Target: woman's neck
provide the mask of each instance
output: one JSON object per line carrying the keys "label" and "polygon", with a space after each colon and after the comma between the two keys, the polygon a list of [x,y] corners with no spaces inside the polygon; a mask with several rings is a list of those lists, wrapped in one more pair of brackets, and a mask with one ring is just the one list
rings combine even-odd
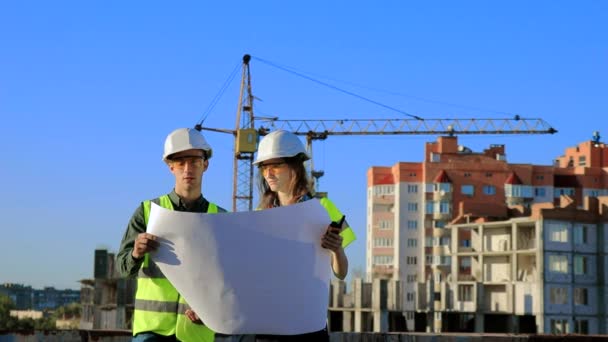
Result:
{"label": "woman's neck", "polygon": [[286,206],[287,205],[292,204],[293,199],[293,195],[290,193],[281,192],[277,192],[278,197],[280,205],[282,206]]}

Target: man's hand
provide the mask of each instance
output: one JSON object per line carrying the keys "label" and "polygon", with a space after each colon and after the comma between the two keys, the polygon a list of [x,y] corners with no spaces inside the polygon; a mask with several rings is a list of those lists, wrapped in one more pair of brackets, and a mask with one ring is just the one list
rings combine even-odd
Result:
{"label": "man's hand", "polygon": [[204,323],[202,321],[194,311],[190,309],[188,309],[185,311],[185,315],[195,324],[204,325]]}
{"label": "man's hand", "polygon": [[156,236],[148,233],[140,233],[137,237],[134,242],[134,247],[132,253],[133,258],[137,259],[141,259],[146,253],[153,251],[157,249],[159,245],[159,243]]}

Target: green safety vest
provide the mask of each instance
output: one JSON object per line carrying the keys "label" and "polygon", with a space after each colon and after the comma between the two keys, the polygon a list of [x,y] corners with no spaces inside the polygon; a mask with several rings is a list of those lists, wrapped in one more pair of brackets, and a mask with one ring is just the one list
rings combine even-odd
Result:
{"label": "green safety vest", "polygon": [[[328,198],[324,197],[319,200],[321,205],[325,208],[330,217],[331,221],[339,222],[343,215],[335,205]],[[349,227],[345,227],[340,233],[343,239],[342,246],[344,248],[356,240],[356,237],[353,230]]]}
{"label": "green safety vest", "polygon": [[[176,335],[176,338],[182,341],[214,341],[214,332],[204,325],[194,324],[185,316],[184,312],[189,306],[163,274],[158,267],[149,257],[147,252],[138,274],[133,323],[133,335],[143,332],[152,332],[165,336]],[[168,195],[159,197],[161,207],[166,209],[173,210],[173,206]],[[151,201],[144,201],[143,205],[145,225],[147,225],[151,207]],[[207,213],[211,214],[218,213],[218,206],[210,202]]]}

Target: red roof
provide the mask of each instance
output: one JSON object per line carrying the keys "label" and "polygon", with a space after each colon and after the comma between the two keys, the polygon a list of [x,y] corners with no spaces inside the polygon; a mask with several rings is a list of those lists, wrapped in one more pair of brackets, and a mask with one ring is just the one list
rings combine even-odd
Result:
{"label": "red roof", "polygon": [[505,182],[505,184],[517,185],[521,185],[523,184],[518,176],[513,172],[512,172]]}
{"label": "red roof", "polygon": [[394,184],[394,178],[392,174],[388,174],[383,176],[378,177],[373,181],[374,185],[383,185]]}
{"label": "red roof", "polygon": [[451,183],[451,181],[446,172],[444,171],[446,170],[441,170],[441,171],[434,180],[435,183]]}

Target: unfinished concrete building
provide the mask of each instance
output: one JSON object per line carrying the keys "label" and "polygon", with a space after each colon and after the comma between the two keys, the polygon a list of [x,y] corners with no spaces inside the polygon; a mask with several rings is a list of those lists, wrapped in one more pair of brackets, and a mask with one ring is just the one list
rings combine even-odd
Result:
{"label": "unfinished concrete building", "polygon": [[82,315],[80,325],[80,329],[130,329],[132,320],[134,297],[136,283],[134,279],[124,278],[119,277],[114,266],[114,254],[104,249],[96,249],[94,259],[94,279],[81,279],[81,293]]}

